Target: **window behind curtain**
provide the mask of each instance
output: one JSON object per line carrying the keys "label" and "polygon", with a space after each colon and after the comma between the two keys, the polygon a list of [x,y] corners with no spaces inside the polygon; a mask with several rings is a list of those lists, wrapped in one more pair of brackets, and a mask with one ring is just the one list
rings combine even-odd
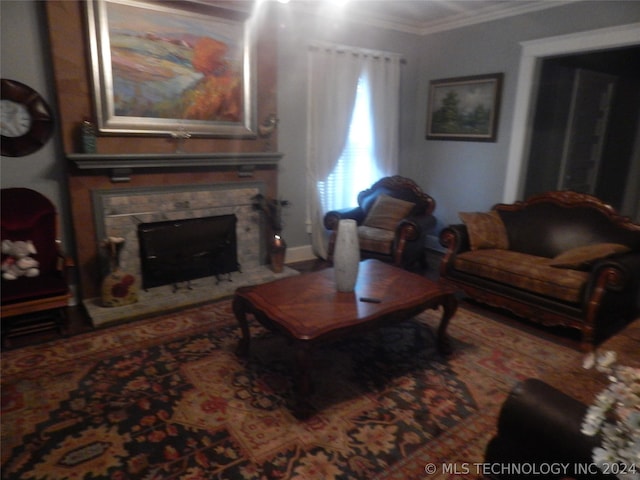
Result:
{"label": "window behind curtain", "polygon": [[373,149],[373,129],[371,109],[371,96],[367,75],[363,74],[359,79],[357,89],[356,99],[349,130],[347,142],[335,168],[326,181],[318,183],[318,190],[324,212],[356,206],[357,196],[359,192],[369,187],[382,176],[375,164]]}

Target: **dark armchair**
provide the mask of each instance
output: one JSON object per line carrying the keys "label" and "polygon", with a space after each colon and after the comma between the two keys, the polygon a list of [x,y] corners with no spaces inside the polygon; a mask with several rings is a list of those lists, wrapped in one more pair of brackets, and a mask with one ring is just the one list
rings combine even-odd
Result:
{"label": "dark armchair", "polygon": [[[61,253],[60,243],[57,237],[57,215],[54,205],[45,197],[36,191],[25,188],[6,188],[1,190],[0,238],[5,246],[9,243],[26,242],[33,245],[29,257],[37,262],[37,266],[26,271],[16,269],[4,271],[2,279],[1,302],[2,338],[6,345],[8,337],[19,333],[30,332],[48,328],[56,328],[64,334],[66,322],[66,310],[70,296],[66,275],[66,270],[74,264]],[[15,257],[8,258],[3,247],[2,261],[4,266],[15,264]]]}
{"label": "dark armchair", "polygon": [[325,228],[331,231],[329,243],[329,261],[332,257],[336,233],[340,219],[355,219],[358,225],[358,232],[361,254],[363,258],[377,258],[388,261],[407,269],[425,268],[425,234],[435,226],[436,221],[432,214],[436,205],[435,200],[423,191],[413,180],[399,176],[383,177],[368,189],[359,193],[357,200],[358,207],[328,212],[324,218]]}
{"label": "dark armchair", "polygon": [[[587,436],[581,432],[581,425],[588,407],[584,404],[538,379],[528,378],[514,387],[501,408],[499,415],[497,433],[489,442],[485,451],[485,461],[492,473],[487,477],[493,480],[514,480],[535,478],[529,473],[518,475],[501,467],[504,466],[525,464],[536,471],[545,472],[544,478],[548,480],[565,480],[570,479],[583,480],[616,479],[615,475],[607,475],[601,472],[592,461],[592,450],[601,444],[601,439],[597,436]],[[552,465],[564,467],[555,471],[545,471],[544,468]]]}

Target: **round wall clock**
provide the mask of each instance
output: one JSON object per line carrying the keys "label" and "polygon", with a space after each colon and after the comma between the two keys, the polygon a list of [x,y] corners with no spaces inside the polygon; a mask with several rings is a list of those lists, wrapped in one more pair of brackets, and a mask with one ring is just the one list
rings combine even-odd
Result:
{"label": "round wall clock", "polygon": [[27,155],[36,151],[47,142],[53,131],[53,116],[50,108],[46,102],[35,90],[17,81],[6,79],[1,79],[0,104],[0,113],[1,155],[15,157]]}

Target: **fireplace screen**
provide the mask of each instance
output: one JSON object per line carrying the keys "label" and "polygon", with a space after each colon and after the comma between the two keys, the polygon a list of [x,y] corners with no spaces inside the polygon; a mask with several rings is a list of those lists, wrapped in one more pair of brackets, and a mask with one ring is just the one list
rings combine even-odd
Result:
{"label": "fireplace screen", "polygon": [[240,270],[237,255],[236,226],[237,220],[236,215],[222,215],[209,217],[165,221],[139,224],[138,231],[143,289],[186,281],[209,276],[218,276]]}

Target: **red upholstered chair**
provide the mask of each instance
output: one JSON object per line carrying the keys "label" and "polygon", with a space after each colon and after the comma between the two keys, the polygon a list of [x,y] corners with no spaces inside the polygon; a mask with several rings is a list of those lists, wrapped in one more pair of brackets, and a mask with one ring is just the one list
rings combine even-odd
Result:
{"label": "red upholstered chair", "polygon": [[[66,319],[66,310],[70,296],[65,270],[73,264],[61,252],[57,232],[58,222],[56,210],[51,201],[36,191],[25,188],[5,188],[0,191],[0,228],[0,241],[32,241],[37,253],[30,255],[39,262],[39,274],[33,277],[21,276],[12,280],[2,278],[0,318],[1,322],[3,343],[9,336],[49,328],[57,328],[61,333],[65,333]],[[3,252],[2,262],[8,257]]]}

